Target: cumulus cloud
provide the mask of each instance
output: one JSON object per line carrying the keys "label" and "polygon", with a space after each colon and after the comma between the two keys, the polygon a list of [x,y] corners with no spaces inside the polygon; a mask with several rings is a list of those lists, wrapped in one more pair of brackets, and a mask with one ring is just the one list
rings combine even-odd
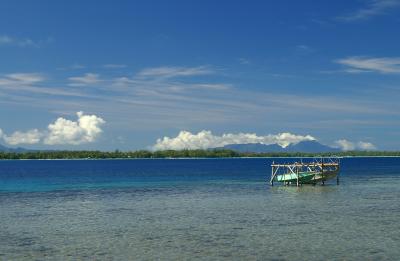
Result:
{"label": "cumulus cloud", "polygon": [[100,128],[105,122],[103,119],[95,115],[84,115],[82,111],[77,113],[78,121],[73,121],[65,119],[61,117],[59,118],[53,123],[48,126],[48,134],[44,140],[44,143],[49,145],[62,144],[78,145],[84,143],[93,142],[102,133],[102,129]]}
{"label": "cumulus cloud", "polygon": [[271,134],[264,136],[259,136],[254,133],[241,133],[235,134],[231,133],[227,133],[220,136],[216,135],[213,135],[211,131],[204,130],[194,134],[188,131],[181,131],[176,138],[165,137],[157,140],[156,144],[151,148],[154,150],[165,150],[200,149],[204,149],[220,147],[230,144],[236,144],[259,143],[267,145],[272,144],[277,144],[282,147],[286,147],[290,144],[295,144],[301,141],[306,141],[315,140],[315,138],[309,135],[304,136],[287,133],[280,133],[275,135]]}
{"label": "cumulus cloud", "polygon": [[341,149],[345,151],[355,150],[353,149],[355,149],[355,145],[354,143],[349,141],[345,139],[341,139],[336,141],[335,140],[335,145],[337,146]]}
{"label": "cumulus cloud", "polygon": [[336,141],[335,140],[335,145],[344,151],[359,150],[375,150],[376,148],[377,147],[373,144],[369,142],[360,141],[356,143],[345,139],[341,139]]}
{"label": "cumulus cloud", "polygon": [[377,147],[373,144],[369,142],[365,142],[361,141],[357,143],[357,147],[362,150],[375,150],[376,148]]}
{"label": "cumulus cloud", "polygon": [[60,117],[53,123],[49,124],[47,130],[41,131],[37,129],[33,129],[26,132],[16,131],[10,135],[6,135],[0,128],[0,138],[4,140],[7,144],[13,145],[24,144],[37,144],[41,142],[48,145],[76,145],[93,142],[97,139],[102,132],[101,126],[106,122],[103,119],[95,115],[86,115],[82,112],[77,112],[78,119],[77,121],[73,121]]}
{"label": "cumulus cloud", "polygon": [[25,144],[35,144],[40,142],[41,138],[43,135],[40,131],[36,129],[33,129],[26,132],[16,131],[10,135],[9,136],[4,134],[2,136],[3,140],[8,144],[12,145]]}

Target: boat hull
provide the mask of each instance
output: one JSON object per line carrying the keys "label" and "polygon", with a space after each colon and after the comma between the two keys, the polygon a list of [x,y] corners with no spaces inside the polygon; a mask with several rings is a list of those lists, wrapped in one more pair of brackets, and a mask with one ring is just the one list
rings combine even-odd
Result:
{"label": "boat hull", "polygon": [[272,163],[271,166],[272,169],[270,183],[273,187],[274,182],[284,183],[285,185],[296,184],[297,186],[301,184],[313,184],[320,183],[324,184],[326,181],[337,178],[337,184],[339,184],[339,180],[338,177],[340,169],[340,163],[339,158],[316,158],[312,161],[304,162],[303,159],[296,161],[292,163]]}
{"label": "boat hull", "polygon": [[[336,178],[338,174],[338,171],[327,171],[325,172],[300,172],[298,175],[299,183],[304,184],[313,184],[327,181],[328,180]],[[297,183],[297,174],[291,173],[286,174],[278,175],[275,177],[275,181],[279,182],[290,183]]]}

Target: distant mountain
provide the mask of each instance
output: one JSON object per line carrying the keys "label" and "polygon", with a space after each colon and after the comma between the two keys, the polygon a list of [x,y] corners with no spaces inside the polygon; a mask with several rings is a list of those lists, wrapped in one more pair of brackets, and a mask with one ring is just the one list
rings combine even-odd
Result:
{"label": "distant mountain", "polygon": [[324,145],[316,141],[303,141],[293,145],[292,144],[285,148],[286,151],[291,152],[307,152],[311,153],[326,152],[337,152],[341,151],[340,149],[331,147],[326,145]]}
{"label": "distant mountain", "polygon": [[276,144],[267,145],[258,143],[242,144],[232,144],[221,147],[216,149],[228,149],[233,150],[239,152],[253,152],[257,153],[280,152],[300,152],[311,153],[334,152],[339,152],[341,149],[331,147],[320,143],[316,141],[303,141],[296,144],[292,144],[284,148]]}
{"label": "distant mountain", "polygon": [[19,147],[17,148],[9,148],[0,144],[0,152],[21,152],[32,151],[24,148]]}
{"label": "distant mountain", "polygon": [[276,144],[267,145],[258,143],[251,143],[247,144],[232,144],[226,145],[222,147],[216,149],[227,149],[239,152],[253,152],[257,153],[272,152],[282,152],[286,151],[280,146]]}

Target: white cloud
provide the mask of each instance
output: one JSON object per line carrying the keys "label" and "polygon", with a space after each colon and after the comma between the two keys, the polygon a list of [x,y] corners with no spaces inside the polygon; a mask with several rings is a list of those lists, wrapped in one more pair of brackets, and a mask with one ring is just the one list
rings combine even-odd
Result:
{"label": "white cloud", "polygon": [[315,50],[311,47],[307,45],[301,44],[302,45],[297,45],[296,47],[296,51],[300,54],[308,54],[314,52]]}
{"label": "white cloud", "polygon": [[249,60],[245,58],[239,58],[238,60],[240,64],[246,65],[251,64],[250,60]]}
{"label": "white cloud", "polygon": [[17,131],[8,136],[4,134],[3,133],[2,137],[6,143],[11,145],[26,144],[35,144],[40,142],[41,138],[43,135],[40,131],[36,129],[33,129],[26,132],[23,132]]}
{"label": "white cloud", "polygon": [[[67,78],[59,79],[55,76],[50,76],[45,82],[16,88],[5,86],[0,86],[0,102],[6,106],[29,106],[44,110],[64,112],[79,109],[98,112],[100,116],[107,113],[115,125],[121,126],[126,130],[136,130],[174,129],[209,128],[206,126],[251,126],[258,128],[265,124],[266,119],[272,125],[281,126],[283,130],[296,128],[301,129],[307,128],[316,131],[323,129],[341,132],[339,125],[318,122],[327,118],[358,118],[362,117],[368,120],[375,118],[395,118],[399,116],[400,106],[392,92],[381,92],[378,96],[365,94],[360,91],[354,90],[350,93],[339,92],[334,95],[330,95],[326,93],[315,93],[311,94],[305,90],[294,94],[267,84],[261,88],[246,87],[241,85],[233,86],[228,83],[234,78],[219,74],[217,67],[211,80],[205,77],[154,78],[141,78],[134,74],[99,75],[102,82],[88,88],[72,88],[67,86],[69,82]],[[97,72],[88,70],[68,76],[81,76],[88,72]],[[355,129],[364,128],[358,124],[352,124]],[[6,76],[0,75],[1,80],[5,78],[10,81]],[[45,124],[40,130],[48,128]],[[297,117],[292,117],[295,110]],[[17,77],[13,76],[14,83]],[[384,123],[389,127],[390,123]],[[210,65],[211,69],[216,68]]]}
{"label": "white cloud", "polygon": [[14,40],[10,37],[6,35],[0,35],[0,45],[11,44],[13,41]]}
{"label": "white cloud", "polygon": [[[71,88],[67,88],[51,86],[45,84],[47,80],[42,74],[38,73],[13,73],[0,76],[0,89],[5,92],[2,93],[9,95],[8,97],[20,98],[22,97],[27,98],[25,97],[33,98],[35,93],[36,94],[52,96],[50,99],[53,101],[55,96],[82,97],[94,97],[89,95],[83,91],[79,90],[71,90]],[[40,98],[39,104],[44,104],[43,95]]]}
{"label": "white cloud", "polygon": [[0,78],[0,86],[12,86],[31,85],[40,82],[44,81],[45,79],[41,74],[35,73],[14,73],[10,74],[6,74],[3,78]]}
{"label": "white cloud", "polygon": [[353,150],[355,149],[355,145],[354,143],[349,141],[345,139],[341,139],[336,141],[335,140],[335,145],[336,145],[341,149],[344,151],[348,151]]}
{"label": "white cloud", "polygon": [[45,44],[47,44],[53,41],[54,40],[50,37],[46,39],[38,40],[37,41],[30,38],[18,38],[7,35],[0,35],[0,45],[12,45],[22,47],[32,47],[39,48]]}
{"label": "white cloud", "polygon": [[77,70],[81,69],[85,69],[87,67],[85,65],[77,63],[76,63],[72,65],[71,64],[70,69],[74,69],[73,70],[75,69]]}
{"label": "white cloud", "polygon": [[8,74],[7,77],[13,80],[22,82],[27,84],[31,84],[39,82],[44,80],[43,76],[39,75],[41,74],[33,73],[15,73],[11,74]]}
{"label": "white cloud", "polygon": [[124,64],[104,64],[103,67],[106,68],[114,69],[121,68],[125,68],[128,66]]}
{"label": "white cloud", "polygon": [[78,119],[77,121],[73,121],[60,117],[55,122],[48,125],[48,130],[44,131],[40,131],[37,129],[33,129],[26,132],[16,131],[10,135],[6,135],[0,128],[0,139],[3,139],[6,143],[11,145],[26,144],[37,144],[41,142],[48,145],[77,145],[85,143],[94,142],[102,132],[101,126],[106,122],[103,119],[95,115],[86,115],[81,112],[77,112]]}
{"label": "white cloud", "polygon": [[287,133],[281,133],[274,135],[270,134],[265,136],[258,136],[254,133],[240,133],[236,134],[230,133],[223,134],[222,136],[213,135],[211,131],[203,130],[196,134],[186,131],[181,131],[176,138],[165,137],[157,140],[156,144],[153,146],[153,150],[166,150],[170,149],[174,150],[191,149],[204,149],[220,147],[230,144],[236,144],[259,143],[268,145],[271,144],[277,144],[283,147],[285,147],[291,144],[295,144],[301,141],[311,140],[315,140],[315,138],[309,135],[304,136]]}
{"label": "white cloud", "polygon": [[38,47],[36,48],[40,47],[40,44],[36,42],[29,38],[24,38],[26,39],[22,39],[18,41],[18,45],[22,47]]}
{"label": "white cloud", "polygon": [[171,86],[168,89],[175,92],[191,91],[198,90],[202,91],[206,90],[223,91],[227,90],[232,88],[232,85],[228,84],[221,83],[209,84],[182,84],[176,83]]}
{"label": "white cloud", "polygon": [[189,86],[192,87],[195,89],[203,89],[220,90],[226,90],[231,88],[232,86],[231,84],[217,83],[215,84],[194,84]]}
{"label": "white cloud", "polygon": [[350,22],[352,21],[363,20],[370,18],[374,16],[385,14],[386,12],[387,11],[399,6],[400,6],[400,1],[398,0],[370,0],[368,1],[367,2],[367,6],[356,11],[343,16],[338,17],[339,20]]}
{"label": "white cloud", "polygon": [[204,66],[194,67],[171,67],[165,66],[163,67],[148,68],[139,72],[137,75],[143,77],[155,77],[168,78],[184,76],[190,76],[203,75],[215,73],[213,71],[208,68]]}
{"label": "white cloud", "polygon": [[53,124],[49,124],[47,137],[44,139],[44,143],[49,145],[62,144],[78,145],[84,143],[93,142],[102,133],[102,129],[100,128],[105,122],[103,119],[95,115],[84,115],[82,111],[77,113],[78,121],[73,121],[65,119],[61,117],[57,119]]}
{"label": "white cloud", "polygon": [[356,143],[354,142],[349,141],[345,139],[341,139],[336,141],[335,140],[335,145],[344,151],[359,150],[375,150],[376,148],[377,147],[373,144],[369,142],[360,141]]}
{"label": "white cloud", "polygon": [[373,144],[369,142],[365,142],[361,141],[357,143],[357,147],[362,150],[375,150],[376,148],[377,147]]}
{"label": "white cloud", "polygon": [[98,74],[91,73],[87,73],[83,76],[80,76],[67,78],[72,82],[68,85],[73,86],[81,86],[92,85],[101,82],[101,79],[100,79]]}
{"label": "white cloud", "polygon": [[345,71],[351,73],[375,72],[386,74],[395,73],[400,73],[400,57],[384,57],[378,58],[356,57],[349,57],[342,59],[336,60],[337,63],[344,65],[347,67]]}

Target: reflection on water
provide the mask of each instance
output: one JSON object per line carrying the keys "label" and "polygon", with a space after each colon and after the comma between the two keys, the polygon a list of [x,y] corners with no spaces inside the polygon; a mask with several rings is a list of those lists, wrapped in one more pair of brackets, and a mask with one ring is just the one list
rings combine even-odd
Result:
{"label": "reflection on water", "polygon": [[[147,183],[143,186],[115,186],[104,188],[64,190],[43,190],[35,192],[0,192],[0,260],[58,260],[62,259],[127,260],[191,260],[196,259],[259,260],[395,260],[399,257],[400,227],[400,177],[394,170],[400,173],[400,160],[390,162],[393,167],[386,172],[379,167],[385,163],[379,162],[371,165],[368,173],[364,170],[357,172],[356,163],[346,162],[340,185],[289,187],[279,186],[269,187],[265,180],[265,161],[259,169],[251,169],[257,162],[251,160],[235,162],[213,161],[219,171],[227,171],[216,177],[208,174],[199,179],[183,178],[177,174],[171,178],[171,183]],[[243,165],[247,171],[235,171]],[[210,163],[209,172],[215,171]],[[190,173],[186,167],[186,176]],[[205,168],[202,173],[207,173]]]}
{"label": "reflection on water", "polygon": [[334,184],[327,184],[323,186],[319,185],[315,185],[315,186],[308,184],[304,184],[299,187],[295,186],[296,185],[286,186],[277,186],[271,187],[271,192],[275,192],[273,191],[288,193],[301,194],[314,193],[312,194],[318,193],[322,193],[337,192],[339,188],[338,185]]}

